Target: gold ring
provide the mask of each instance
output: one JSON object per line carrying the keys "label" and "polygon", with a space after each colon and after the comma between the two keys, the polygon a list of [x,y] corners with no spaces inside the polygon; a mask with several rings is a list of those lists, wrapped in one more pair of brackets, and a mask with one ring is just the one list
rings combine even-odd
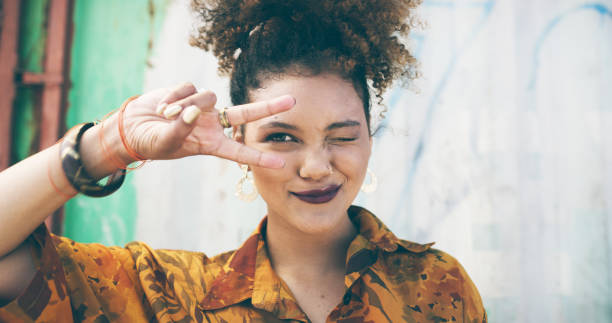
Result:
{"label": "gold ring", "polygon": [[226,110],[227,112],[227,107],[224,107],[223,109],[219,111],[219,121],[223,128],[228,128],[232,127],[227,116]]}

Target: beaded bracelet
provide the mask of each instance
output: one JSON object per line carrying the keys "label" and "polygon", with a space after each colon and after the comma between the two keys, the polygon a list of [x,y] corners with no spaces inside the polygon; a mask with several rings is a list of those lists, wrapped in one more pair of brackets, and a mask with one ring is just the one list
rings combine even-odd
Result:
{"label": "beaded bracelet", "polygon": [[106,185],[102,186],[92,176],[88,174],[82,163],[80,152],[80,145],[82,137],[85,131],[94,126],[94,123],[90,122],[79,126],[76,136],[73,135],[74,131],[70,131],[65,137],[60,146],[60,158],[63,170],[70,184],[79,192],[92,197],[101,197],[109,195],[117,190],[124,182],[126,171],[125,169],[120,169],[109,176]]}

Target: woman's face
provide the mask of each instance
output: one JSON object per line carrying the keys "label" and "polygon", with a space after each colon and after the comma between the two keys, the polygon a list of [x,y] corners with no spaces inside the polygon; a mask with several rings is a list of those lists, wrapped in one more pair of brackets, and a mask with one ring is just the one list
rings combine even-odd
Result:
{"label": "woman's face", "polygon": [[262,88],[250,92],[252,101],[266,100],[285,94],[293,95],[297,102],[291,110],[247,124],[244,135],[238,134],[236,138],[261,151],[273,152],[284,158],[286,165],[281,169],[270,169],[251,166],[256,186],[260,194],[267,204],[269,217],[275,217],[274,221],[306,233],[317,234],[331,231],[346,220],[346,211],[358,193],[366,173],[372,143],[368,131],[362,102],[352,84],[333,74],[325,74],[316,76],[286,76],[264,82]]}

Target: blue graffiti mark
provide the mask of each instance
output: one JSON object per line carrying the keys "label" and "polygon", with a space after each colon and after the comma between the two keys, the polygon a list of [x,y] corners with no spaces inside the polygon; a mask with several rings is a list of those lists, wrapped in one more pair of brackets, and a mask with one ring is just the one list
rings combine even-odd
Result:
{"label": "blue graffiti mark", "polygon": [[[392,114],[393,110],[397,108],[398,102],[404,94],[404,89],[398,86],[397,86],[392,89],[388,105],[389,109],[387,113],[389,116]],[[412,55],[418,60],[420,60],[422,53],[424,47],[425,39],[424,35],[420,34],[411,34],[410,38],[416,43]],[[388,118],[382,120],[380,125],[383,127],[387,126]]]}
{"label": "blue graffiti mark", "polygon": [[425,38],[424,35],[420,34],[413,34],[411,37],[414,42],[415,40],[416,44],[415,48],[413,51],[413,56],[418,59],[421,58],[424,45]]}
{"label": "blue graffiti mark", "polygon": [[461,2],[457,3],[456,1],[441,1],[429,0],[423,2],[424,7],[425,6],[436,7],[454,7],[452,8],[461,7],[487,7],[490,3],[492,1],[484,0],[486,1],[481,1]]}
{"label": "blue graffiti mark", "polygon": [[[481,7],[490,12],[494,4],[494,0],[465,2],[458,3],[455,1],[442,1],[428,0],[423,2],[422,6],[432,7],[459,8],[457,7],[467,8]],[[393,87],[389,100],[387,115],[391,116],[394,109],[396,109],[398,105],[396,104],[403,95],[404,91],[401,87]],[[412,54],[418,61],[421,57],[425,41],[425,36],[422,34],[411,33],[410,38],[417,43],[416,44]],[[382,119],[380,126],[383,128],[387,126],[388,118],[383,120]]]}
{"label": "blue graffiti mark", "polygon": [[593,10],[599,13],[603,18],[607,16],[612,19],[612,11],[603,4],[597,3],[588,3],[566,11],[553,18],[549,24],[544,29],[538,38],[535,48],[534,53],[532,68],[528,89],[533,90],[537,81],[539,67],[540,65],[540,53],[546,40],[563,19],[567,18],[571,14],[586,10]]}
{"label": "blue graffiti mark", "polygon": [[[422,52],[424,47],[425,39],[424,35],[420,34],[412,34],[410,38],[416,43],[415,48],[412,54],[417,60],[420,60]],[[388,113],[390,116],[394,109],[398,107],[398,102],[402,96],[404,91],[401,87],[395,87],[392,91],[389,100],[389,109]],[[388,118],[381,121],[381,126],[383,127],[387,125]]]}
{"label": "blue graffiti mark", "polygon": [[[425,150],[425,140],[430,131],[433,121],[433,117],[436,107],[443,92],[446,88],[450,79],[456,68],[457,63],[464,53],[472,44],[487,22],[495,5],[495,0],[464,3],[457,4],[453,1],[425,1],[424,5],[436,6],[455,7],[459,6],[468,7],[482,7],[482,13],[481,17],[471,30],[470,35],[462,45],[451,53],[451,59],[446,68],[440,81],[437,85],[427,107],[423,129],[419,135],[416,149],[409,169],[404,182],[404,186],[400,195],[406,198],[399,201],[392,215],[392,222],[399,226],[403,223],[397,223],[397,217],[404,213],[402,210],[411,209],[411,201],[414,178]],[[391,103],[396,103],[399,99],[394,90]],[[391,109],[390,113],[394,112]]]}

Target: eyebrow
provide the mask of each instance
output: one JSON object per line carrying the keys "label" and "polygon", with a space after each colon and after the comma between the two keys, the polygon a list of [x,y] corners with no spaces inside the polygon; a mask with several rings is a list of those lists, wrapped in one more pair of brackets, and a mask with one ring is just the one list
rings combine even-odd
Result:
{"label": "eyebrow", "polygon": [[[339,122],[335,122],[326,127],[325,131],[328,131],[340,128],[360,126],[360,122],[352,120],[346,120]],[[296,131],[300,129],[293,125],[282,122],[273,121],[262,126],[263,129],[279,128]]]}
{"label": "eyebrow", "polygon": [[281,128],[289,130],[298,130],[298,128],[296,126],[289,124],[281,122],[275,121],[271,122],[270,122],[262,126],[261,128],[267,129],[272,128]]}
{"label": "eyebrow", "polygon": [[326,127],[326,130],[331,130],[346,127],[353,127],[362,125],[360,123],[360,122],[352,120],[348,120],[340,122],[335,122]]}

